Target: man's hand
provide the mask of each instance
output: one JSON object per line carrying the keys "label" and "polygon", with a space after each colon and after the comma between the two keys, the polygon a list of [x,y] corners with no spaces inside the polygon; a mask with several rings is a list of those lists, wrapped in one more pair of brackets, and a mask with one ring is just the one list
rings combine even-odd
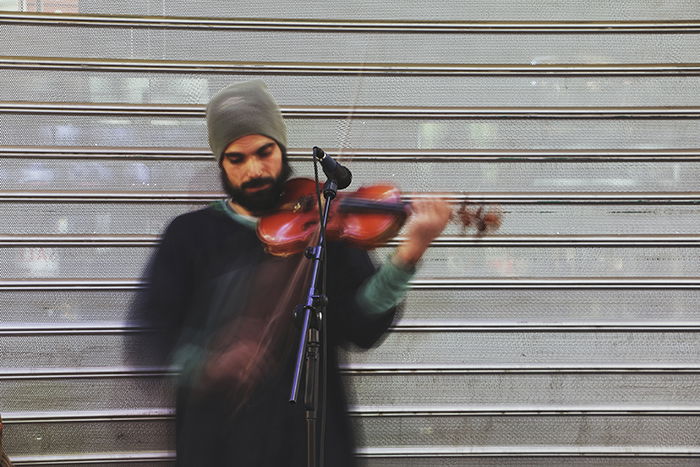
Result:
{"label": "man's hand", "polygon": [[200,396],[204,397],[214,392],[232,397],[242,398],[247,394],[261,381],[268,370],[268,357],[262,349],[257,341],[246,339],[241,339],[227,347],[210,352],[202,367],[197,388]]}
{"label": "man's hand", "polygon": [[437,198],[418,200],[412,203],[412,214],[407,224],[406,241],[399,246],[393,260],[400,266],[413,267],[421,258],[433,240],[441,234],[452,216],[452,210],[445,200]]}

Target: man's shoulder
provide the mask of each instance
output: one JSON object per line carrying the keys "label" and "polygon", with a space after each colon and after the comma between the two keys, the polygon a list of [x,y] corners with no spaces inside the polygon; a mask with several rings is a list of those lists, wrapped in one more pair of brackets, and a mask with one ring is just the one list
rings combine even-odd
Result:
{"label": "man's shoulder", "polygon": [[187,226],[209,221],[213,217],[214,211],[211,206],[206,206],[206,207],[183,213],[177,216],[171,220],[169,227],[173,227],[182,228]]}
{"label": "man's shoulder", "polygon": [[186,235],[190,231],[200,231],[221,222],[223,217],[213,204],[203,208],[180,214],[171,220],[165,231],[165,235],[182,234]]}

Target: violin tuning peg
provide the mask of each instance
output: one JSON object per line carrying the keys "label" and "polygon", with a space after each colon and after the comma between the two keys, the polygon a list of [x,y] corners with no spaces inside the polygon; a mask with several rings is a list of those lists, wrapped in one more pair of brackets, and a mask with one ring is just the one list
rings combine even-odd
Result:
{"label": "violin tuning peg", "polygon": [[475,211],[468,208],[469,201],[464,201],[456,212],[456,218],[462,226],[464,230],[474,224],[475,218]]}

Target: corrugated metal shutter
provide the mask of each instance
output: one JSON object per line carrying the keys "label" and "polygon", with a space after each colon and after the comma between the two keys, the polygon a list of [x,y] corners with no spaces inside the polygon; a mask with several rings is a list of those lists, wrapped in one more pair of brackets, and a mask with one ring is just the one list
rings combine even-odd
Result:
{"label": "corrugated metal shutter", "polygon": [[[171,463],[173,427],[168,373],[150,359],[145,332],[124,320],[141,271],[168,219],[218,196],[217,173],[206,148],[203,106],[214,92],[232,81],[264,78],[288,116],[291,153],[298,173],[308,174],[307,149],[315,144],[348,157],[357,181],[392,180],[410,195],[439,190],[458,203],[466,197],[500,204],[506,220],[498,235],[474,241],[452,226],[428,255],[408,297],[404,318],[378,350],[347,356],[346,379],[356,388],[352,415],[362,433],[359,454],[371,466],[496,466],[697,465],[699,458],[700,259],[698,255],[700,186],[700,6],[696,0],[606,2],[573,0],[402,2],[216,2],[0,0],[0,205],[0,410],[6,423],[5,445],[18,465]],[[126,353],[140,357],[142,368],[124,367]]]}

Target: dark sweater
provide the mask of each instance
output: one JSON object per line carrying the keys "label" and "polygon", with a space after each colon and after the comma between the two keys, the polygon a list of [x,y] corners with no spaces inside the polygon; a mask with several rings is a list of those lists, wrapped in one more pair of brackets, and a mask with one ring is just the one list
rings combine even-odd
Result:
{"label": "dark sweater", "polygon": [[[271,318],[295,264],[308,261],[302,258],[277,259],[266,254],[254,231],[235,221],[219,208],[212,207],[180,216],[170,223],[148,272],[150,285],[139,303],[139,318],[166,330],[157,341],[164,354],[174,354],[176,363],[183,367],[177,394],[177,446],[178,466],[306,466],[306,432],[303,403],[291,406],[288,401],[298,332],[291,317],[291,309],[278,316],[276,330],[269,333],[274,344],[264,359],[263,373],[249,390],[231,386],[208,388],[202,381],[202,371],[217,349],[250,338],[256,339]],[[328,332],[326,466],[354,466],[354,443],[336,356],[336,346],[356,346],[368,348],[374,345],[394,320],[394,308],[379,315],[365,312],[355,299],[358,289],[375,271],[366,252],[341,243],[329,242],[327,281],[329,303],[327,313]],[[300,290],[293,299],[296,304],[306,291]]]}

